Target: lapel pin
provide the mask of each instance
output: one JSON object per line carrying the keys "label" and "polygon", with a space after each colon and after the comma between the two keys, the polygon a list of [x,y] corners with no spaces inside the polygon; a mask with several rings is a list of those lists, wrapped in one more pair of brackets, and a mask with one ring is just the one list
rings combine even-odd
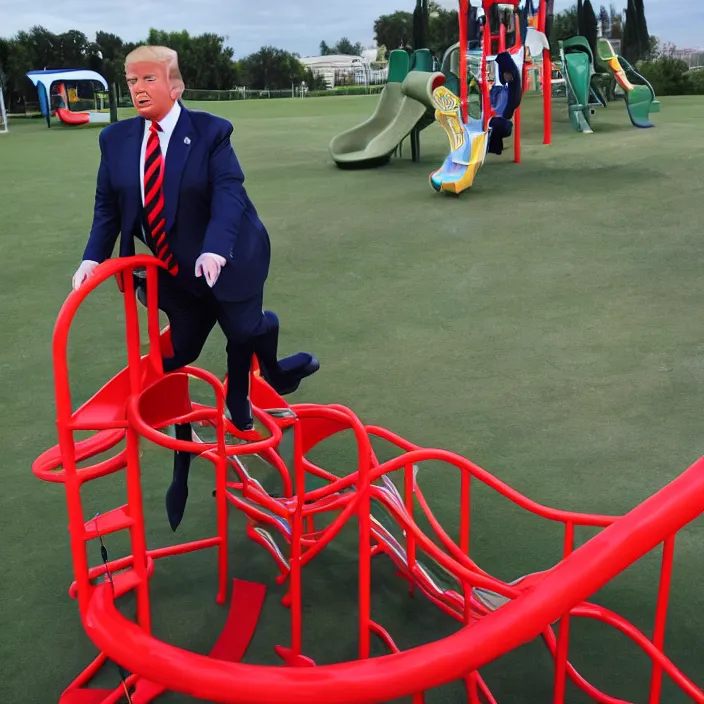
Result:
{"label": "lapel pin", "polygon": [[184,140],[184,144],[189,145],[190,145],[191,141],[189,137],[185,137]]}

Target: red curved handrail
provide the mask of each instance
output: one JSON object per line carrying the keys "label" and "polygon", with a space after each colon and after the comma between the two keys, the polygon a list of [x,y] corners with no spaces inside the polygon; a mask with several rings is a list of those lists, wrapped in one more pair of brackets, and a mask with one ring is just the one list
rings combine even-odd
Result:
{"label": "red curved handrail", "polygon": [[663,670],[681,690],[699,704],[704,704],[704,692],[689,678],[676,667],[673,662],[652,643],[642,632],[621,616],[602,606],[587,602],[576,606],[571,610],[570,615],[583,618],[587,618],[604,623],[618,630],[631,640],[635,645],[639,646],[648,657]]}
{"label": "red curved handrail", "polygon": [[402,697],[456,680],[540,635],[545,629],[671,535],[699,516],[704,508],[704,458],[701,458],[679,477],[569,555],[537,584],[487,617],[442,640],[399,653],[366,660],[307,668],[284,668],[224,663],[164,643],[148,635],[118,612],[105,585],[96,588],[87,605],[84,620],[86,631],[95,644],[126,668],[172,689],[217,702],[260,704],[308,704],[312,701],[324,701],[328,704],[358,704]]}
{"label": "red curved handrail", "polygon": [[67,356],[68,338],[72,322],[80,305],[91,292],[111,277],[122,275],[125,271],[143,267],[150,268],[166,268],[165,264],[155,257],[150,255],[137,255],[132,257],[108,260],[100,264],[79,288],[70,292],[60,310],[55,323],[52,342],[52,355],[54,366],[54,376],[57,410],[57,418],[61,420],[70,418],[71,414],[70,397]]}
{"label": "red curved handrail", "polygon": [[[252,407],[253,412],[271,434],[269,438],[236,445],[226,444],[221,448],[219,442],[199,442],[180,440],[169,436],[154,428],[143,419],[140,410],[140,396],[134,395],[127,400],[127,416],[128,420],[138,433],[155,444],[162,447],[176,451],[198,454],[213,450],[224,451],[224,455],[231,456],[241,454],[253,454],[274,447],[281,441],[282,431],[273,418],[256,407]],[[203,380],[210,384],[216,393],[216,399],[218,406],[215,412],[220,414],[224,413],[224,394],[221,383],[216,376],[204,370],[192,367],[184,367],[183,372]]]}
{"label": "red curved handrail", "polygon": [[[102,430],[94,436],[76,443],[76,450],[75,461],[80,462],[108,451],[124,439],[126,433],[125,429]],[[32,464],[32,472],[40,479],[51,482],[60,483],[65,482],[65,471],[60,468],[63,461],[59,445],[55,445],[38,456]],[[112,457],[90,466],[76,469],[76,473],[83,482],[118,471],[124,467],[126,462],[126,453],[124,449]]]}
{"label": "red curved handrail", "polygon": [[[376,436],[395,445],[406,453],[426,453],[422,455],[416,454],[404,454],[402,463],[396,464],[394,459],[372,469],[371,482],[379,478],[381,474],[401,468],[405,464],[416,462],[438,460],[465,471],[521,508],[540,517],[556,522],[569,523],[580,526],[605,527],[610,525],[620,516],[569,511],[553,508],[532,500],[495,477],[486,470],[462,456],[450,451],[424,448],[380,426],[366,425],[365,429],[368,435]],[[327,485],[306,493],[306,501],[315,501],[331,493],[337,493],[356,484],[356,473],[351,473],[341,478],[336,478]],[[349,410],[337,404],[320,405],[312,404],[296,404],[291,407],[292,411],[302,417],[326,417],[322,409]]]}
{"label": "red curved handrail", "polygon": [[[583,526],[606,527],[619,517],[606,515],[567,511],[546,506],[530,499],[497,478],[473,462],[453,452],[442,450],[432,450],[435,454],[426,456],[421,460],[415,459],[411,460],[408,455],[404,455],[404,460],[408,462],[439,460],[455,466],[459,469],[467,471],[480,481],[520,507],[538,516],[557,522],[568,522]],[[395,444],[406,453],[416,453],[425,449],[382,427],[376,426],[366,426],[367,432]]]}

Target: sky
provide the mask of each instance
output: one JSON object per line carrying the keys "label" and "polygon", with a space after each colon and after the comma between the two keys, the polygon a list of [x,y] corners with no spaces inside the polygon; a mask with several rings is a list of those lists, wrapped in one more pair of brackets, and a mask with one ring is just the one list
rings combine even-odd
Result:
{"label": "sky", "polygon": [[[331,45],[344,36],[355,42],[360,41],[366,46],[374,46],[373,22],[379,16],[400,9],[412,11],[416,0],[140,0],[110,0],[99,2],[92,0],[32,0],[28,2],[0,0],[0,36],[7,37],[38,24],[57,34],[74,28],[82,31],[92,40],[98,30],[110,31],[131,42],[143,39],[150,27],[178,31],[186,29],[193,34],[212,32],[225,35],[237,58],[247,55],[265,44],[305,55],[317,55],[320,42],[324,40]],[[661,41],[675,43],[681,48],[704,47],[704,0],[644,0],[650,33],[660,37]],[[573,4],[575,0],[554,0],[556,12]],[[457,0],[440,0],[440,4],[450,8],[457,7]],[[627,0],[617,0],[615,5],[625,7]],[[601,0],[593,0],[597,11]]]}

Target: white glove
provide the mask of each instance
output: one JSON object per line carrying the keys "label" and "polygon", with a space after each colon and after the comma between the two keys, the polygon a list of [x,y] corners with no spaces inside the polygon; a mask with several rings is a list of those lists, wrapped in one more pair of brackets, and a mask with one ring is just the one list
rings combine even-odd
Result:
{"label": "white glove", "polygon": [[214,286],[219,276],[221,269],[226,263],[225,258],[217,254],[211,253],[203,253],[197,258],[195,266],[195,274],[197,278],[204,274],[207,283],[210,287]]}
{"label": "white glove", "polygon": [[93,272],[99,263],[91,260],[83,260],[72,278],[72,285],[74,290],[77,290]]}

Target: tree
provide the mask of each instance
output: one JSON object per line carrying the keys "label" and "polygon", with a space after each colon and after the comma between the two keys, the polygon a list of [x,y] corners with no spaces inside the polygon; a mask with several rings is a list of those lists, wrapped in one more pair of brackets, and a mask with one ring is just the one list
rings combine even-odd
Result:
{"label": "tree", "polygon": [[587,39],[594,55],[596,56],[596,49],[598,33],[598,23],[590,0],[585,0],[582,13],[582,23],[581,27],[583,36]]}
{"label": "tree", "polygon": [[429,24],[429,9],[427,0],[416,0],[416,5],[413,14],[413,27],[412,48],[416,50],[427,47]]}
{"label": "tree", "polygon": [[552,36],[552,33],[554,21],[554,0],[546,0],[546,25],[545,30],[547,38],[548,37]]}
{"label": "tree", "polygon": [[320,56],[332,55],[336,55],[340,54],[345,55],[362,56],[364,49],[363,43],[359,42],[354,44],[346,37],[344,37],[335,44],[331,46],[324,41],[320,43]]}
{"label": "tree", "polygon": [[398,11],[392,14],[380,16],[374,23],[375,40],[378,46],[383,45],[387,47],[387,55],[392,50],[401,48],[408,49],[412,44],[413,17],[410,12]]}
{"label": "tree", "polygon": [[239,81],[239,70],[233,59],[233,49],[225,46],[225,37],[210,32],[197,36],[192,36],[185,30],[178,32],[167,32],[151,28],[148,34],[147,43],[153,45],[164,45],[173,48],[179,54],[179,65],[186,88],[201,89],[226,90],[234,87]]}
{"label": "tree", "polygon": [[304,79],[311,89],[316,89],[322,81],[313,75],[294,54],[271,47],[265,47],[241,62],[235,61],[233,49],[226,44],[226,37],[213,33],[191,35],[187,31],[169,32],[152,28],[144,39],[137,42],[126,42],[116,34],[98,30],[93,42],[79,30],[69,30],[61,34],[55,34],[40,26],[35,26],[8,39],[0,39],[0,73],[3,77],[8,108],[24,101],[37,101],[37,90],[26,77],[26,72],[35,69],[88,68],[101,73],[109,83],[115,83],[124,89],[124,61],[127,54],[139,44],[164,44],[178,51],[181,71],[187,88],[210,90],[228,90],[251,81],[254,88],[290,88],[292,82],[300,83]]}
{"label": "tree", "polygon": [[689,70],[685,76],[688,80],[689,84],[689,88],[691,88],[691,92],[698,95],[704,95],[704,71],[700,70]]}
{"label": "tree", "polygon": [[255,90],[277,90],[290,88],[293,83],[300,84],[304,79],[310,84],[310,77],[304,65],[290,52],[271,46],[264,46],[256,52],[249,55],[240,62],[245,84]]}
{"label": "tree", "polygon": [[30,69],[61,68],[60,64],[59,43],[58,36],[40,26],[34,26],[28,31],[20,31],[16,36],[17,43],[23,47],[31,58],[32,64]]}
{"label": "tree", "polygon": [[20,42],[16,39],[2,40],[7,43],[2,48],[4,56],[0,53],[0,59],[4,76],[8,110],[10,105],[28,98],[30,91],[36,91],[26,77],[26,72],[35,67],[30,49],[27,45]]}
{"label": "tree", "polygon": [[84,33],[76,30],[70,30],[62,34],[56,36],[57,42],[57,54],[56,61],[60,63],[62,68],[82,67],[88,63],[95,50]]}
{"label": "tree", "polygon": [[[388,58],[389,51],[396,49],[403,49],[408,51],[412,49],[427,48],[434,56],[441,56],[451,46],[459,41],[459,20],[457,10],[449,10],[441,6],[434,0],[429,0],[427,7],[427,29],[425,33],[425,47],[414,46],[415,41],[414,32],[414,15],[408,12],[398,11],[392,14],[380,16],[374,23],[375,38],[377,45],[385,47],[384,57]],[[419,15],[426,10],[422,5],[417,4],[415,13]]]}
{"label": "tree", "polygon": [[617,11],[613,3],[612,3],[609,10],[610,16],[610,25],[611,31],[610,38],[614,39],[621,40],[623,35],[623,20],[621,12]]}
{"label": "tree", "polygon": [[5,79],[4,68],[8,67],[10,53],[11,49],[10,41],[6,39],[0,38],[0,84],[4,85]]}
{"label": "tree", "polygon": [[601,4],[599,14],[599,21],[601,33],[601,36],[608,38],[612,37],[611,36],[611,17],[608,11],[604,5]]}
{"label": "tree", "polygon": [[459,16],[457,10],[449,10],[440,6],[435,1],[431,0],[429,7],[429,19],[427,41],[427,48],[436,56],[441,57],[448,48],[459,41]]}
{"label": "tree", "polygon": [[578,22],[577,6],[575,5],[570,8],[555,15],[553,19],[549,41],[554,53],[558,53],[558,42],[568,39],[575,36],[579,33]]}
{"label": "tree", "polygon": [[577,0],[577,16],[578,30],[577,34],[582,35],[584,30],[584,5],[583,0]]}
{"label": "tree", "polygon": [[634,6],[636,18],[636,34],[638,51],[637,52],[637,60],[642,60],[647,58],[650,50],[650,39],[645,12],[643,0],[634,0]]}
{"label": "tree", "polygon": [[626,19],[623,30],[623,35],[622,54],[631,64],[648,58],[651,51],[651,42],[646,20],[643,0],[628,0],[628,4],[626,10]]}
{"label": "tree", "polygon": [[8,78],[5,72],[9,63],[10,43],[8,40],[0,38],[0,95],[4,100],[6,107],[9,102],[9,95],[5,98],[5,88]]}
{"label": "tree", "polygon": [[646,55],[643,60],[650,61],[657,59],[661,54],[661,45],[660,41],[658,37],[650,34],[649,39],[649,47],[647,57]]}
{"label": "tree", "polygon": [[349,55],[361,56],[364,50],[363,44],[359,42],[354,44],[346,37],[344,37],[338,41],[334,48],[336,53],[340,54]]}
{"label": "tree", "polygon": [[634,0],[628,0],[625,14],[625,18],[621,48],[621,53],[627,61],[633,64],[638,60],[638,50],[637,20]]}
{"label": "tree", "polygon": [[96,69],[104,76],[109,83],[116,83],[120,84],[124,76],[124,59],[127,54],[134,47],[129,44],[125,44],[121,38],[115,34],[98,31],[94,43],[102,57],[102,65],[100,69]]}
{"label": "tree", "polygon": [[96,34],[95,43],[99,48],[103,56],[103,60],[121,60],[125,54],[124,49],[125,45],[122,39],[118,36],[109,32],[98,31]]}

